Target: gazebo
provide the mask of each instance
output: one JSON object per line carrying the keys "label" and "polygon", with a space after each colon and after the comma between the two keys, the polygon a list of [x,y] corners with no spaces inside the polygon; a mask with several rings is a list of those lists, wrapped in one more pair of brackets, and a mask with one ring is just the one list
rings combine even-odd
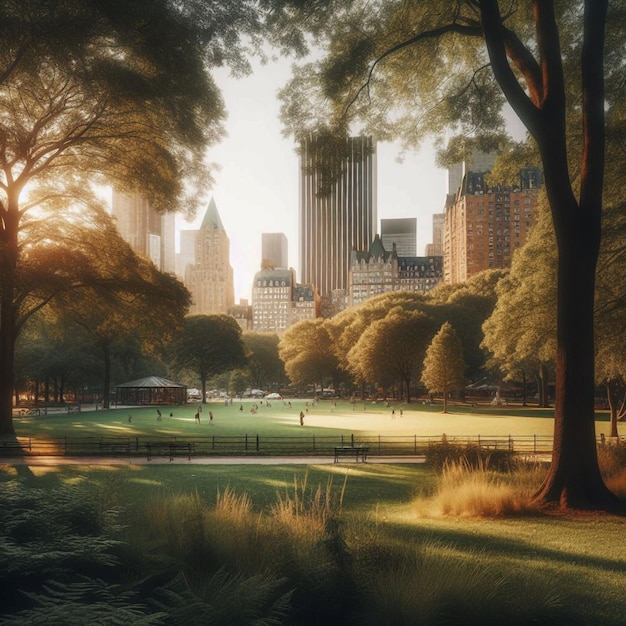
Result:
{"label": "gazebo", "polygon": [[125,383],[116,386],[116,398],[117,404],[145,405],[170,404],[182,404],[186,403],[187,397],[187,386],[158,376],[148,377]]}

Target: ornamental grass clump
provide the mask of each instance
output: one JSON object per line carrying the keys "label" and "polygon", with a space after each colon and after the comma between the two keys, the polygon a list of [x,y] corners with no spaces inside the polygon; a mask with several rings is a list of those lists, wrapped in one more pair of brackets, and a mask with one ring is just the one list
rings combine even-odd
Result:
{"label": "ornamental grass clump", "polygon": [[500,516],[538,513],[539,509],[533,501],[533,495],[541,483],[544,470],[537,464],[517,463],[513,470],[506,472],[496,471],[489,466],[489,462],[480,462],[475,466],[464,458],[446,463],[441,474],[438,478],[434,495],[427,501],[418,501],[418,509],[421,514],[432,515],[477,516]]}
{"label": "ornamental grass clump", "polygon": [[617,496],[622,499],[626,498],[626,442],[619,440],[615,441],[610,441],[598,446],[598,460],[601,473],[608,488]]}
{"label": "ornamental grass clump", "polygon": [[277,493],[277,502],[271,506],[270,513],[271,517],[289,532],[303,537],[308,536],[315,541],[324,533],[331,519],[340,516],[346,487],[347,475],[341,490],[338,494],[333,490],[332,477],[329,477],[325,488],[320,484],[315,488],[308,488],[308,471],[301,480],[295,477],[292,489]]}

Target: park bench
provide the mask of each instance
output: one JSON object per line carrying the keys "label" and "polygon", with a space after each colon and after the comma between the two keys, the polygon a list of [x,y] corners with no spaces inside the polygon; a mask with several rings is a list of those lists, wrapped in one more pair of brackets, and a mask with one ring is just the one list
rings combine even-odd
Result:
{"label": "park bench", "polygon": [[191,461],[191,455],[195,453],[195,444],[190,442],[168,442],[164,443],[146,443],[147,459],[149,462],[153,456],[169,456],[169,460],[173,461],[176,456],[181,453]]}
{"label": "park bench", "polygon": [[362,462],[366,462],[367,456],[368,451],[369,453],[369,446],[340,446],[334,448],[334,462],[337,463],[340,457],[345,456],[354,456],[356,461],[357,463],[361,457]]}

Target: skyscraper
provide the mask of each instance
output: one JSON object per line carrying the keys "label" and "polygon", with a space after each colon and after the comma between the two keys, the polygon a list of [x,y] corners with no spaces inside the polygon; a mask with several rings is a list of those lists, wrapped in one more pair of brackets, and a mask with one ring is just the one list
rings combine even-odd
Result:
{"label": "skyscraper", "polygon": [[219,215],[215,201],[211,199],[202,223],[195,237],[195,256],[193,265],[187,265],[185,272],[185,284],[192,296],[191,314],[212,314],[227,313],[229,307],[234,304],[234,293],[233,270],[230,264],[230,243]]}
{"label": "skyscraper", "polygon": [[456,195],[462,183],[464,176],[469,172],[478,173],[491,171],[495,162],[496,154],[492,152],[486,153],[479,150],[468,148],[466,152],[464,160],[448,168],[448,194]]}
{"label": "skyscraper", "polygon": [[520,185],[513,187],[497,186],[489,188],[482,173],[467,172],[455,201],[447,205],[444,226],[444,282],[453,283],[463,282],[482,270],[510,267],[513,252],[526,243],[529,232],[536,223],[538,198],[541,185],[542,173],[538,168],[523,168],[520,172]]}
{"label": "skyscraper", "polygon": [[160,214],[153,209],[148,201],[138,193],[123,193],[113,190],[112,197],[111,213],[116,222],[120,234],[136,253],[150,259],[158,269],[164,272],[175,273],[175,213],[169,213]]}
{"label": "skyscraper", "polygon": [[262,264],[268,263],[272,267],[276,269],[286,269],[289,267],[288,262],[288,242],[285,233],[262,233]]}
{"label": "skyscraper", "polygon": [[437,213],[432,216],[433,220],[432,231],[432,243],[426,244],[425,255],[428,256],[443,256],[443,233],[445,213]]}
{"label": "skyscraper", "polygon": [[[329,298],[334,290],[347,290],[351,253],[353,249],[367,249],[376,232],[376,162],[375,147],[372,137],[347,138],[337,149],[329,150],[327,142],[318,137],[311,137],[301,142],[300,205],[299,236],[300,240],[300,262],[302,281],[314,285],[322,298]],[[326,177],[330,171],[332,176],[330,182]]]}
{"label": "skyscraper", "polygon": [[417,218],[395,218],[391,219],[381,219],[381,238],[384,248],[389,251],[395,242],[398,256],[408,257],[412,257],[416,256],[416,240]]}

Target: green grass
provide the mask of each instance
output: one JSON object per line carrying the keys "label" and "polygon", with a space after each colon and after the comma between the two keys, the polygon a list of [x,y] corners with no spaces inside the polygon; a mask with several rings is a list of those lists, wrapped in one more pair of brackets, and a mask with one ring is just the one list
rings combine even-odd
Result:
{"label": "green grass", "polygon": [[[90,542],[81,533],[83,516],[97,529],[117,510],[117,524],[111,538],[94,544],[105,552],[113,539],[124,542],[114,552],[120,564],[114,577],[81,551],[74,557],[78,572],[89,577],[88,587],[76,587],[63,561],[55,579],[60,586],[55,604],[65,617],[64,597],[75,598],[76,623],[91,622],[85,611],[98,577],[115,583],[97,594],[109,598],[102,606],[140,617],[153,600],[170,615],[164,622],[156,612],[144,623],[254,623],[253,615],[263,623],[319,624],[346,623],[354,617],[361,624],[523,624],[532,623],[618,626],[625,623],[626,544],[623,540],[623,519],[608,515],[552,516],[518,505],[507,489],[520,478],[491,472],[488,467],[467,475],[461,470],[442,475],[421,464],[253,465],[151,464],[72,465],[0,464],[0,487],[17,480],[30,494],[41,490],[47,506],[34,509],[32,518],[58,543],[70,529],[50,530],[60,520],[79,525],[71,536],[73,550]],[[163,410],[163,421],[157,422],[155,408],[132,408],[133,422],[128,424],[128,409],[16,419],[18,435],[47,436],[117,433],[183,435],[261,433],[270,436],[357,432],[460,436],[470,434],[552,434],[552,421],[547,411],[500,407],[479,413],[467,407],[443,416],[439,407],[403,407],[403,417],[380,405],[352,406],[347,403],[324,402],[310,408],[302,428],[297,417],[306,403],[292,401],[291,409],[278,403],[255,414],[219,404],[205,405],[201,425],[194,423],[195,406]],[[537,468],[526,477],[528,493],[539,484],[544,470]],[[40,579],[30,574],[7,579],[8,585],[35,584]],[[624,485],[622,462],[609,467],[614,480]],[[82,490],[89,495],[89,506],[72,507]],[[134,599],[130,605],[117,591],[128,589]],[[57,500],[70,512],[53,513]],[[26,538],[38,537],[21,522]],[[46,542],[32,551],[35,563]],[[214,426],[208,426],[208,410],[214,413]],[[608,426],[600,416],[598,432]],[[57,550],[45,563],[63,555]],[[27,573],[31,562],[22,555]],[[42,622],[50,610],[44,604]],[[47,526],[40,517],[52,516]]]}
{"label": "green grass", "polygon": [[[158,465],[118,466],[2,466],[0,476],[2,484],[17,477],[29,490],[40,488],[50,492],[63,486],[84,487],[97,498],[102,511],[119,509],[129,552],[123,555],[127,577],[144,568],[172,567],[185,573],[186,581],[208,602],[214,571],[204,572],[210,564],[223,574],[237,570],[239,578],[272,571],[298,590],[291,600],[301,611],[294,623],[332,623],[327,616],[316,613],[319,592],[334,610],[341,611],[343,599],[356,592],[362,600],[360,619],[366,624],[412,624],[419,614],[424,624],[527,623],[622,625],[626,609],[623,587],[626,582],[626,544],[623,540],[623,519],[608,515],[551,516],[528,512],[507,518],[425,514],[423,504],[432,501],[442,480],[429,469],[418,465],[347,465],[341,466]],[[341,496],[340,525],[335,530],[289,522],[288,510],[294,500],[305,503],[306,492],[318,493],[332,492],[336,503]],[[329,587],[345,579],[355,585],[335,595]],[[314,514],[321,506],[312,499],[300,509],[302,515]],[[305,608],[317,614],[318,622],[305,620]],[[235,585],[229,577],[224,585]]]}
{"label": "green grass", "polygon": [[[517,436],[528,435],[549,436],[553,434],[553,411],[548,409],[530,409],[526,407],[452,406],[449,414],[442,414],[440,405],[431,406],[419,404],[404,405],[393,404],[386,408],[380,401],[376,404],[359,402],[353,406],[348,402],[323,400],[315,406],[303,400],[292,400],[290,408],[286,403],[275,401],[269,408],[261,403],[256,414],[249,413],[253,401],[235,402],[229,406],[217,402],[204,405],[200,424],[195,423],[194,417],[197,406],[192,404],[181,407],[161,407],[163,421],[157,421],[155,407],[143,407],[33,416],[15,418],[14,423],[18,435],[28,437],[92,435],[149,435],[180,436],[201,435],[238,436],[242,434],[272,436],[333,435],[355,433],[439,437],[444,433],[449,437],[510,435]],[[598,413],[596,428],[598,433],[610,434],[606,414]],[[305,412],[304,426],[300,426],[298,416],[301,410]],[[209,425],[209,410],[214,414],[213,425]],[[132,415],[132,423],[128,422],[128,415]],[[396,413],[395,419],[391,414],[393,408]],[[398,415],[401,407],[404,415]]]}

